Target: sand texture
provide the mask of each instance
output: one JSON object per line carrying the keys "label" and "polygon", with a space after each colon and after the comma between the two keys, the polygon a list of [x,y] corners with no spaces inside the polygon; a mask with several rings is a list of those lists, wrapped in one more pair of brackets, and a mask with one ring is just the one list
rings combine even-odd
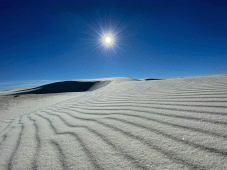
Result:
{"label": "sand texture", "polygon": [[84,170],[95,169],[105,170],[118,169],[130,170],[137,169],[165,170],[190,169],[227,170],[227,75],[165,79],[162,80],[150,79],[137,80],[128,78],[117,78],[77,81],[68,81],[27,89],[0,93],[1,108],[0,131],[0,170],[25,170],[36,169],[43,170],[80,169]]}

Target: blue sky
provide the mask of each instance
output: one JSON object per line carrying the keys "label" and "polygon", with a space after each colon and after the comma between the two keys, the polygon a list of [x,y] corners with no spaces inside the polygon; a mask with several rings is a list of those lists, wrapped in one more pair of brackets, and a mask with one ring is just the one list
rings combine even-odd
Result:
{"label": "blue sky", "polygon": [[[0,90],[8,90],[17,88],[32,87],[56,81],[65,80],[86,79],[116,77],[128,77],[137,79],[148,78],[168,78],[213,75],[227,73],[227,21],[227,3],[224,1],[176,0],[178,1],[160,0],[145,0],[141,1],[133,0],[122,1],[112,0],[40,0],[33,1],[29,0],[3,0],[0,5]],[[105,46],[101,40],[103,35],[108,33],[112,34],[114,38],[114,42],[113,46]]]}

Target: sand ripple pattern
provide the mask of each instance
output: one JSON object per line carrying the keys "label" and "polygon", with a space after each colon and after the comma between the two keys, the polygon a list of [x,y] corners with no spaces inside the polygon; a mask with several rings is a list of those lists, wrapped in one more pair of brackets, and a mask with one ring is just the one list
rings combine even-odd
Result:
{"label": "sand ripple pattern", "polygon": [[44,170],[62,169],[66,170],[71,169],[95,169],[99,170],[122,169],[145,169],[149,170],[180,169],[212,169],[223,170],[227,169],[227,75],[201,77],[170,79],[165,80],[112,82],[105,86],[94,91],[87,91],[77,97],[47,108],[19,116],[9,120],[2,120],[0,131],[0,169],[13,170],[25,169]]}

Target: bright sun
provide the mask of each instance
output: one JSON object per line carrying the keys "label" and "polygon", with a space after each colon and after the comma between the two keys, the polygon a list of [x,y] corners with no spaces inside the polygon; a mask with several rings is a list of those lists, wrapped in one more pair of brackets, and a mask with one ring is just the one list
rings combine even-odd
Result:
{"label": "bright sun", "polygon": [[107,46],[111,46],[115,43],[114,42],[113,36],[109,35],[104,35],[103,38],[103,44],[105,44]]}
{"label": "bright sun", "polygon": [[[122,39],[119,37],[121,33],[123,30],[117,23],[112,21],[113,23],[110,22],[109,24],[107,23],[100,23],[99,21],[95,27],[93,27],[94,31],[94,37],[98,36],[97,42],[98,42],[96,47],[98,50],[102,48],[105,51],[112,51],[112,50],[116,52],[119,48],[120,49],[119,45],[120,41],[118,40]],[[92,35],[93,37],[93,34]]]}
{"label": "bright sun", "polygon": [[106,37],[105,41],[107,41],[105,42],[109,44],[111,42],[111,38],[110,37]]}

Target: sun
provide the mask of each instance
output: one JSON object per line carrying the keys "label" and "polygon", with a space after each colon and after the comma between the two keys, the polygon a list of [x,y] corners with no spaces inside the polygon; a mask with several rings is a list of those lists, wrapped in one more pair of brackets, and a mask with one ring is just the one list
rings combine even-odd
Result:
{"label": "sun", "polygon": [[111,38],[110,37],[106,37],[105,41],[107,42],[105,43],[110,43],[111,42]]}
{"label": "sun", "polygon": [[[88,39],[89,42],[87,43],[91,43],[95,50],[110,54],[112,54],[121,51],[121,52],[125,50],[123,49],[122,48],[122,43],[124,39],[127,36],[122,37],[123,31],[125,30],[125,26],[124,24],[120,24],[119,22],[114,20],[114,21],[110,19],[106,20],[100,21],[102,22],[96,21],[95,23],[91,23],[90,28],[91,28],[91,32],[90,32],[85,33],[92,37],[92,39]],[[89,28],[88,31],[90,31]]]}
{"label": "sun", "polygon": [[107,46],[113,46],[114,44],[114,40],[113,36],[109,34],[110,35],[103,35],[103,36],[102,40],[104,45]]}

